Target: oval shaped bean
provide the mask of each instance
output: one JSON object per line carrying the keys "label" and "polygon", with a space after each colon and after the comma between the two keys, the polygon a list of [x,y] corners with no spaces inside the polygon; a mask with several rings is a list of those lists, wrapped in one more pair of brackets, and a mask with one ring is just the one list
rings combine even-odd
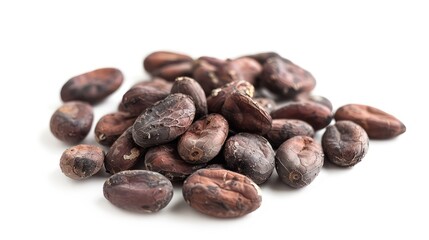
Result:
{"label": "oval shaped bean", "polygon": [[192,123],[195,116],[195,105],[189,96],[179,93],[168,95],[166,98],[156,103],[151,107],[145,110],[136,120],[132,128],[132,135],[135,142],[140,146],[144,148],[161,144],[167,143],[175,139],[186,131]]}
{"label": "oval shaped bean", "polygon": [[103,165],[105,155],[104,154],[103,150],[99,147],[91,145],[82,144],[80,145],[74,146],[64,151],[61,157],[60,162],[60,167],[63,173],[68,177],[76,180],[80,180],[88,178],[99,172]]}
{"label": "oval shaped bean", "polygon": [[105,146],[111,146],[119,137],[121,135],[131,126],[132,126],[136,118],[130,114],[125,112],[116,112],[108,114],[101,117],[97,123],[95,129],[95,138],[98,143]]}
{"label": "oval shaped bean", "polygon": [[277,150],[275,158],[276,158],[276,170],[282,182],[294,188],[301,188],[306,186],[312,182],[317,176],[323,166],[324,158],[322,147],[310,137],[306,136],[298,136],[291,138],[282,144]]}
{"label": "oval shaped bean", "polygon": [[203,89],[202,88],[194,79],[187,77],[178,77],[175,81],[171,90],[171,93],[180,93],[184,94],[189,95],[194,102],[195,103],[196,111],[196,118],[199,118],[207,114],[207,101],[206,96]]}
{"label": "oval shaped bean", "polygon": [[162,175],[155,172],[143,170],[131,170],[119,172],[113,175],[106,180],[103,187],[103,192],[106,199],[114,205],[120,208],[130,211],[148,213],[157,212],[166,207],[173,197],[173,187],[170,181]]}
{"label": "oval shaped bean", "polygon": [[291,119],[273,119],[272,123],[272,127],[270,131],[266,135],[267,140],[271,143],[272,146],[276,148],[284,142],[289,139],[295,136],[306,136],[313,137],[314,131],[312,127],[307,123],[301,120]]}
{"label": "oval shaped bean", "polygon": [[74,144],[79,142],[83,140],[88,134],[91,128],[94,117],[92,107],[88,104],[83,102],[75,101],[65,103],[59,108],[55,111],[50,120],[50,129],[53,135],[58,139],[67,143]]}
{"label": "oval shaped bean", "polygon": [[230,218],[241,217],[254,211],[261,206],[262,198],[260,188],[250,179],[244,175],[223,169],[202,169],[197,171],[187,178],[184,183],[182,188],[183,196],[187,203],[194,209],[204,214],[215,217],[224,218]]}
{"label": "oval shaped bean", "polygon": [[123,75],[121,71],[115,68],[102,68],[76,76],[67,81],[61,90],[61,97],[64,102],[77,100],[87,102],[91,104],[97,103],[103,100],[118,89],[121,85],[123,81]]}
{"label": "oval shaped bean", "polygon": [[397,136],[405,132],[406,128],[404,124],[399,120],[395,117],[379,109],[370,106],[358,104],[349,104],[339,108],[336,112],[334,117],[336,121],[345,120],[349,120],[354,122],[360,125],[366,132],[371,139],[389,139]]}

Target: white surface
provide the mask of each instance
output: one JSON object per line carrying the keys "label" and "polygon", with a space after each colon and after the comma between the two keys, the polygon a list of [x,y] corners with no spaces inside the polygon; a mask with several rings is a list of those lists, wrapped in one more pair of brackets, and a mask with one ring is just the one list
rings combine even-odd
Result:
{"label": "white surface", "polygon": [[[423,85],[428,83],[429,27],[428,7],[413,1],[387,1],[383,3],[357,1],[351,4],[340,1],[290,2],[265,0],[257,2],[245,1],[208,2],[168,1],[71,1],[67,3],[54,1],[1,1],[0,6],[0,30],[1,124],[2,137],[0,214],[2,238],[9,239],[27,238],[96,239],[150,239],[158,236],[162,239],[215,239],[255,237],[285,239],[309,238],[318,239],[429,239],[427,228],[429,209],[427,170],[429,166],[427,154],[427,90]],[[330,98],[335,108],[348,103],[361,103],[376,106],[396,116],[407,125],[407,133],[391,141],[371,141],[368,154],[361,163],[351,169],[324,168],[312,184],[302,190],[294,190],[282,185],[273,177],[269,183],[263,185],[263,204],[257,211],[241,219],[227,220],[209,218],[195,212],[183,202],[180,189],[176,189],[172,202],[161,213],[150,215],[138,215],[117,209],[104,199],[102,192],[103,176],[78,183],[63,176],[59,168],[59,157],[67,146],[57,140],[50,134],[48,126],[51,115],[60,104],[59,91],[66,80],[75,75],[100,67],[111,66],[121,68],[127,80],[118,91],[95,109],[96,120],[104,114],[115,110],[122,95],[134,82],[148,77],[142,70],[142,58],[151,52],[162,49],[188,53],[195,57],[206,55],[224,58],[270,50],[278,52],[312,72],[317,80],[316,93]],[[94,143],[92,132],[85,142]]]}

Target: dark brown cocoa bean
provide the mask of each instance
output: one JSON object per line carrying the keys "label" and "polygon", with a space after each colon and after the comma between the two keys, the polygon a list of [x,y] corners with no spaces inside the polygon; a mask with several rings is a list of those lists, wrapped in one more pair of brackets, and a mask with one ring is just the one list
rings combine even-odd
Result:
{"label": "dark brown cocoa bean", "polygon": [[103,165],[105,155],[104,154],[103,150],[99,147],[91,145],[82,144],[80,145],[74,146],[64,151],[61,157],[60,162],[60,167],[63,173],[68,177],[76,180],[80,180],[88,178],[100,171]]}
{"label": "dark brown cocoa bean", "polygon": [[335,114],[335,121],[345,120],[349,120],[354,122],[360,125],[366,132],[371,139],[389,139],[397,136],[405,132],[406,128],[404,124],[399,120],[395,117],[379,109],[370,106],[358,104],[349,104],[339,108]]}
{"label": "dark brown cocoa bean", "polygon": [[131,88],[143,86],[147,86],[155,88],[161,91],[163,91],[169,93],[171,90],[173,83],[171,82],[169,82],[164,79],[157,77],[154,78],[150,80],[146,80],[140,81],[133,85]]}
{"label": "dark brown cocoa bean", "polygon": [[184,198],[189,205],[194,209],[204,214],[215,217],[224,218],[231,218],[240,217],[255,211],[261,205],[262,199],[260,188],[250,179],[243,175],[230,171],[222,169],[201,169],[194,173],[185,180],[182,190]]}
{"label": "dark brown cocoa bean", "polygon": [[140,146],[145,148],[166,143],[172,141],[185,132],[192,123],[195,116],[195,105],[191,98],[187,95],[177,93],[168,95],[166,98],[156,103],[151,107],[145,110],[136,120],[132,128],[132,133],[134,141]]}
{"label": "dark brown cocoa bean", "polygon": [[207,99],[207,101],[208,109],[209,113],[221,113],[222,108],[225,101],[231,94],[232,92],[237,91],[241,91],[248,95],[249,97],[253,97],[254,92],[255,90],[253,85],[246,81],[242,80],[238,80],[232,82],[225,85],[220,88],[214,89],[211,94]]}
{"label": "dark brown cocoa bean", "polygon": [[93,111],[91,105],[84,102],[74,101],[65,103],[59,108],[55,111],[50,120],[50,129],[54,136],[58,139],[67,143],[74,144],[79,142],[83,140],[88,134],[91,128],[94,116],[93,115]]}
{"label": "dark brown cocoa bean", "polygon": [[273,92],[281,95],[287,97],[292,97],[302,92],[310,92],[315,86],[316,82],[313,76],[307,71],[296,65],[291,62],[288,62],[280,58],[275,57],[267,60],[263,67],[263,71],[261,77],[263,85]]}
{"label": "dark brown cocoa bean", "polygon": [[187,162],[194,164],[199,163],[206,163],[213,159],[220,151],[227,137],[229,128],[228,123],[224,118],[224,117],[218,114],[211,114],[193,123],[190,127],[181,137],[178,144],[178,151],[181,158]]}
{"label": "dark brown cocoa bean", "polygon": [[176,144],[170,144],[172,143],[153,147],[148,150],[145,156],[145,165],[146,169],[152,171],[161,173],[171,181],[183,181],[190,175],[197,170],[205,167],[207,164],[190,164],[182,160],[177,152],[177,148]]}
{"label": "dark brown cocoa bean", "polygon": [[178,77],[175,81],[171,90],[171,93],[180,93],[184,94],[189,95],[194,102],[195,103],[196,111],[196,117],[197,119],[207,114],[207,101],[206,96],[203,89],[202,88],[194,79],[187,77]]}
{"label": "dark brown cocoa bean", "polygon": [[226,99],[222,108],[222,112],[223,116],[227,119],[229,123],[231,128],[237,131],[242,132],[246,132],[260,134],[264,134],[268,132],[271,128],[271,124],[272,120],[270,115],[258,104],[250,97],[242,92],[235,91]]}
{"label": "dark brown cocoa bean", "polygon": [[106,199],[114,205],[118,207],[129,211],[147,213],[157,212],[167,206],[173,196],[173,187],[170,181],[160,174],[155,172],[143,170],[131,170],[119,172],[113,175],[106,180],[103,187],[103,192]]}
{"label": "dark brown cocoa bean", "polygon": [[64,102],[77,100],[87,102],[91,104],[97,103],[103,100],[118,89],[121,85],[123,81],[123,75],[121,71],[117,69],[113,68],[102,68],[76,76],[67,81],[61,90],[61,97]]}
{"label": "dark brown cocoa bean", "polygon": [[137,86],[139,87],[134,87],[127,91],[124,95],[122,99],[123,106],[125,111],[129,113],[133,116],[137,116],[141,114],[145,110],[150,107],[155,103],[165,98],[169,93],[157,89],[153,87],[147,86]]}
{"label": "dark brown cocoa bean", "polygon": [[229,169],[242,174],[250,178],[257,184],[261,184],[267,181],[271,175],[274,169],[275,163],[274,155],[275,155],[274,151],[268,141],[261,136],[254,134],[244,133],[240,133],[233,136],[228,139],[225,144],[224,153],[225,158],[228,169]]}
{"label": "dark brown cocoa bean", "polygon": [[307,123],[303,121],[294,119],[273,119],[272,123],[272,127],[270,131],[266,135],[267,140],[271,143],[271,145],[275,148],[279,147],[282,143],[291,138],[297,136],[305,136],[314,137],[314,129]]}
{"label": "dark brown cocoa bean", "polygon": [[236,59],[235,59],[228,63],[234,65],[235,70],[236,68],[240,73],[241,79],[247,81],[253,85],[255,85],[257,79],[262,72],[262,66],[255,60],[251,58],[244,57]]}
{"label": "dark brown cocoa bean", "polygon": [[144,68],[147,72],[152,73],[163,67],[167,66],[168,65],[179,64],[185,62],[192,62],[193,60],[190,56],[179,53],[164,51],[158,51],[150,54],[145,58],[143,64]]}
{"label": "dark brown cocoa bean", "polygon": [[136,144],[134,142],[132,138],[132,127],[130,127],[116,140],[110,148],[106,155],[105,162],[105,167],[107,172],[113,174],[122,171],[131,169],[137,162],[144,157],[143,149],[142,149]]}
{"label": "dark brown cocoa bean", "polygon": [[369,139],[367,134],[363,128],[357,124],[353,122],[349,121],[337,121],[334,125],[328,126],[322,138],[322,144],[323,150],[325,154],[326,159],[335,164],[342,167],[350,167],[355,165],[361,161],[366,154],[368,150],[369,144]]}
{"label": "dark brown cocoa bean", "polygon": [[136,118],[130,114],[125,112],[116,112],[108,114],[101,117],[96,125],[95,130],[95,138],[98,143],[105,146],[111,146],[119,137],[121,135],[131,126],[132,126]]}
{"label": "dark brown cocoa bean", "polygon": [[271,113],[276,107],[276,103],[272,99],[260,97],[258,98],[253,98],[253,100],[257,103],[263,108],[264,108],[267,113]]}
{"label": "dark brown cocoa bean", "polygon": [[296,136],[286,141],[277,149],[276,156],[276,170],[282,182],[294,188],[299,188],[304,187],[311,183],[317,176],[323,166],[324,158],[322,147],[310,137],[306,136]]}
{"label": "dark brown cocoa bean", "polygon": [[199,58],[194,65],[193,73],[193,77],[201,86],[204,90],[206,96],[210,95],[212,90],[220,87],[226,84],[235,80],[239,80],[239,76],[236,75],[237,71],[234,69],[230,69],[230,67],[226,67],[226,63],[222,60],[217,60],[223,63],[216,66],[212,64],[203,58]]}
{"label": "dark brown cocoa bean", "polygon": [[278,53],[272,52],[264,52],[255,54],[251,55],[247,55],[243,57],[246,57],[251,58],[255,60],[261,64],[262,66],[269,58],[276,57],[281,58],[281,57]]}
{"label": "dark brown cocoa bean", "polygon": [[186,76],[188,77],[192,76],[193,68],[193,62],[189,61],[191,62],[185,62],[174,64],[169,65],[162,67],[151,73],[153,77],[154,76],[162,78],[168,81],[172,82],[178,77]]}
{"label": "dark brown cocoa bean", "polygon": [[272,119],[296,119],[304,121],[310,124],[313,128],[316,131],[326,127],[332,120],[332,114],[331,110],[323,105],[314,102],[308,101],[301,101],[299,102],[289,102],[284,105],[271,113]]}

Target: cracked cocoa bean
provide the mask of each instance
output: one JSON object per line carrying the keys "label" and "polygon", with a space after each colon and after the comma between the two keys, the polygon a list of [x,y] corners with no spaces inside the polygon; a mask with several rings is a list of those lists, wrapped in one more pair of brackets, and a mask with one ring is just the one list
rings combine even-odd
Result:
{"label": "cracked cocoa bean", "polygon": [[322,138],[322,145],[325,156],[326,159],[335,164],[342,167],[350,167],[355,165],[361,161],[366,154],[368,150],[369,144],[369,139],[367,134],[364,129],[357,124],[353,122],[344,120],[346,121],[337,121],[334,125],[328,126]]}
{"label": "cracked cocoa bean", "polygon": [[181,137],[178,144],[178,152],[182,159],[189,163],[195,164],[200,163],[206,163],[213,159],[220,151],[227,137],[229,128],[228,123],[222,115],[216,114],[211,114],[193,123],[190,127]]}
{"label": "cracked cocoa bean", "polygon": [[103,100],[118,89],[121,85],[123,81],[123,75],[121,71],[117,69],[113,68],[102,68],[96,70],[79,75],[72,78],[65,83],[61,90],[61,97],[64,102],[72,101],[77,100],[87,102],[91,104],[95,104]]}
{"label": "cracked cocoa bean", "polygon": [[53,135],[58,139],[67,143],[74,144],[79,142],[83,140],[88,134],[91,128],[94,116],[93,113],[92,106],[84,102],[73,101],[65,103],[59,108],[55,111],[50,120],[50,129]]}
{"label": "cracked cocoa bean", "polygon": [[155,172],[143,170],[131,170],[119,172],[113,175],[106,180],[103,187],[103,192],[106,199],[114,205],[125,210],[136,212],[147,213],[157,212],[166,207],[173,197],[173,187],[171,182],[161,174]]}
{"label": "cracked cocoa bean", "polygon": [[313,137],[314,131],[312,127],[307,123],[303,121],[294,119],[273,119],[272,123],[272,127],[270,131],[266,135],[267,140],[271,143],[272,146],[276,148],[280,146],[284,142],[289,139],[295,136],[306,136]]}
{"label": "cracked cocoa bean", "polygon": [[190,175],[197,170],[205,167],[207,164],[191,164],[186,162],[181,159],[178,153],[176,144],[169,143],[171,144],[167,144],[153,147],[148,150],[145,156],[145,165],[146,169],[151,171],[158,172],[162,174],[170,180],[178,182],[183,181]]}
{"label": "cracked cocoa bean", "polygon": [[329,125],[332,119],[332,111],[328,108],[321,104],[315,102],[309,101],[301,101],[297,102],[289,102],[279,108],[271,113],[272,119],[296,119],[304,121],[308,123],[312,126],[315,131],[322,129]]}
{"label": "cracked cocoa bean", "polygon": [[274,157],[275,153],[270,144],[266,139],[259,135],[246,133],[240,133],[233,136],[228,139],[225,144],[224,151],[225,160],[228,168],[229,169],[242,174],[250,178],[257,184],[261,184],[267,181],[271,175],[274,169],[275,161]]}
{"label": "cracked cocoa bean", "polygon": [[144,157],[143,149],[141,149],[138,145],[134,143],[132,136],[132,127],[129,127],[113,144],[106,155],[105,162],[105,167],[107,172],[113,174],[122,171],[131,169],[138,161]]}
{"label": "cracked cocoa bean", "polygon": [[182,190],[183,196],[187,203],[194,209],[204,214],[215,217],[222,218],[230,218],[241,217],[254,211],[260,207],[262,201],[261,190],[252,180],[245,176],[234,172],[222,169],[201,169],[194,173],[185,180]]}
{"label": "cracked cocoa bean", "polygon": [[206,96],[203,89],[202,88],[194,79],[187,77],[178,77],[175,81],[172,87],[171,92],[172,93],[180,93],[184,94],[189,95],[194,102],[195,104],[196,110],[196,114],[195,114],[197,119],[207,114],[207,101]]}
{"label": "cracked cocoa bean", "polygon": [[121,135],[131,126],[132,126],[136,118],[130,114],[125,112],[116,112],[108,114],[101,117],[97,123],[95,130],[95,138],[98,143],[102,145],[110,147],[119,137]]}
{"label": "cracked cocoa bean", "polygon": [[399,120],[395,117],[379,109],[370,106],[358,104],[349,104],[341,107],[337,110],[334,117],[336,121],[345,120],[349,120],[354,122],[360,125],[366,132],[371,139],[388,139],[393,138],[405,132],[406,128],[404,124]]}
{"label": "cracked cocoa bean", "polygon": [[103,150],[99,147],[91,145],[82,144],[80,145],[74,146],[64,151],[61,157],[60,162],[60,167],[63,173],[68,177],[76,180],[80,180],[88,178],[99,172],[103,165],[104,160],[105,156]]}
{"label": "cracked cocoa bean", "polygon": [[294,188],[301,188],[306,186],[312,182],[317,176],[323,166],[324,158],[322,147],[310,137],[306,136],[296,136],[284,142],[277,150],[275,158],[276,158],[276,170],[281,181]]}
{"label": "cracked cocoa bean", "polygon": [[145,148],[166,143],[172,141],[185,132],[193,122],[195,115],[195,105],[191,98],[187,95],[177,93],[168,95],[166,98],[156,103],[151,107],[145,110],[136,120],[132,128],[132,135],[135,142],[140,146]]}

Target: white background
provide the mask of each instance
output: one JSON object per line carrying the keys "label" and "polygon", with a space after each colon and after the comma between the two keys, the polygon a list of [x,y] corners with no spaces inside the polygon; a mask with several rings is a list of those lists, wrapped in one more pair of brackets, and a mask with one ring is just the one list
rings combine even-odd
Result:
{"label": "white background", "polygon": [[[324,239],[429,239],[427,229],[429,220],[427,130],[427,93],[429,53],[429,8],[420,1],[356,1],[350,4],[343,1],[183,1],[40,1],[1,1],[0,6],[0,45],[1,163],[0,214],[2,239],[35,238],[78,239],[222,239],[229,238]],[[59,168],[59,157],[68,146],[55,139],[49,132],[49,120],[51,115],[61,104],[59,93],[61,87],[70,77],[96,68],[112,66],[122,70],[126,78],[124,85],[113,95],[95,108],[95,117],[114,111],[123,93],[136,81],[149,78],[142,69],[142,59],[154,50],[172,50],[187,53],[195,57],[206,55],[224,58],[265,51],[276,51],[312,72],[318,81],[315,93],[330,98],[335,108],[348,103],[361,103],[375,106],[398,117],[407,125],[407,132],[398,138],[387,141],[371,141],[368,154],[361,163],[351,169],[325,167],[312,184],[302,190],[293,190],[279,183],[274,175],[263,187],[263,204],[257,211],[242,218],[230,220],[214,219],[198,214],[183,202],[180,189],[176,188],[172,202],[159,213],[148,215],[135,214],[118,209],[105,200],[102,193],[103,176],[98,176],[87,181],[77,182],[64,177]],[[94,143],[92,130],[85,143]]]}

